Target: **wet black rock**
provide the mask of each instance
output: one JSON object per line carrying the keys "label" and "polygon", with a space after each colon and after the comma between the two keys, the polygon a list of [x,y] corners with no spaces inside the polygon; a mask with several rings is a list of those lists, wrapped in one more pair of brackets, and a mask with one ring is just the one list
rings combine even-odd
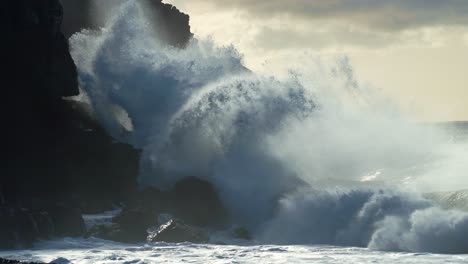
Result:
{"label": "wet black rock", "polygon": [[[58,0],[17,0],[4,2],[0,7],[0,29],[2,33],[0,44],[0,72],[2,79],[2,100],[0,111],[4,114],[2,120],[3,127],[0,131],[2,150],[0,173],[0,248],[28,248],[38,239],[45,239],[57,236],[80,236],[84,230],[84,223],[80,213],[93,213],[110,209],[116,204],[137,196],[137,181],[140,151],[129,145],[116,142],[97,122],[81,103],[62,99],[79,94],[77,70],[69,51],[68,37],[83,28],[94,27],[88,16],[92,0],[64,0],[65,11]],[[146,228],[150,227],[155,215],[168,211],[192,224],[204,226],[222,223],[227,215],[211,185],[192,178],[181,182],[170,192],[144,192],[146,196],[135,199],[144,203],[135,202],[120,215],[106,232],[121,239],[142,241],[147,237]],[[146,13],[158,26],[154,29],[171,45],[183,48],[192,37],[188,17],[172,6],[157,0],[144,0],[148,6]],[[76,10],[67,9],[70,1],[74,2]],[[83,18],[71,24],[74,15]],[[60,28],[67,30],[64,35]],[[87,10],[84,15],[80,9]]]}
{"label": "wet black rock", "polygon": [[158,242],[179,243],[183,242],[200,243],[206,243],[210,240],[208,236],[202,229],[186,224],[182,221],[174,218],[170,220],[162,225],[155,231],[148,235],[147,240],[149,242]]}
{"label": "wet black rock", "polygon": [[122,212],[123,215],[127,211],[133,211],[152,212],[149,216],[153,222],[154,215],[165,213],[173,215],[179,219],[183,219],[186,223],[198,226],[219,227],[224,227],[228,220],[228,213],[216,191],[212,184],[208,182],[195,177],[188,177],[176,183],[173,188],[167,191],[163,191],[150,187],[143,190],[137,193],[131,198]]}
{"label": "wet black rock", "polygon": [[228,214],[217,193],[212,184],[206,181],[194,177],[190,177],[177,182],[171,193],[174,200],[174,211],[170,213],[190,224],[201,226],[221,226],[227,222]]}
{"label": "wet black rock", "polygon": [[[181,220],[175,220],[176,228],[172,226],[176,230],[175,234],[183,233],[188,230],[200,231],[204,228],[217,229],[221,229],[226,227],[228,217],[228,213],[222,204],[215,190],[211,184],[205,181],[191,177],[182,180],[176,184],[172,190],[167,191],[163,191],[153,188],[149,188],[137,193],[127,204],[123,209],[120,214],[113,218],[112,224],[108,225],[95,226],[88,231],[87,237],[92,236],[115,241],[120,242],[132,243],[137,242],[144,242],[148,235],[148,231],[163,223],[158,222],[158,217],[162,215],[171,215],[170,219],[183,219]],[[240,231],[239,236],[246,237],[248,236]],[[193,242],[197,239],[193,238],[187,241]],[[168,229],[165,234],[172,229]],[[187,230],[183,229],[187,226]],[[169,234],[173,234],[172,230]]]}
{"label": "wet black rock", "polygon": [[32,247],[34,242],[40,239],[49,239],[54,237],[67,236],[81,236],[84,231],[84,222],[79,209],[65,206],[58,206],[48,212],[44,211],[36,211],[24,208],[8,207],[0,207],[0,249],[19,249]]}
{"label": "wet black rock", "polygon": [[148,234],[147,230],[157,225],[157,214],[154,210],[133,208],[131,209],[125,209],[119,214],[113,218],[111,223],[102,224],[91,227],[86,233],[85,237],[96,237],[108,240],[126,243],[135,243],[144,242]]}

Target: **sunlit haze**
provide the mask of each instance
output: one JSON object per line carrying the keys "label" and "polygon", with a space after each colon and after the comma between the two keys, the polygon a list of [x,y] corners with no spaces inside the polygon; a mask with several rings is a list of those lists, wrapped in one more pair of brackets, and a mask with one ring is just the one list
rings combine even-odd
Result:
{"label": "sunlit haze", "polygon": [[312,1],[299,0],[289,1],[260,0],[256,1],[190,0],[166,0],[191,16],[191,27],[198,37],[211,37],[218,43],[225,45],[233,44],[243,54],[246,65],[255,70],[260,70],[267,65],[270,69],[283,70],[294,66],[291,62],[297,62],[297,58],[314,57],[326,58],[345,55],[350,58],[359,80],[372,86],[395,99],[404,111],[414,116],[415,120],[426,121],[441,121],[468,120],[468,110],[465,106],[468,99],[468,76],[466,72],[468,65],[468,21],[466,14],[468,7],[468,1],[364,1],[360,0]]}

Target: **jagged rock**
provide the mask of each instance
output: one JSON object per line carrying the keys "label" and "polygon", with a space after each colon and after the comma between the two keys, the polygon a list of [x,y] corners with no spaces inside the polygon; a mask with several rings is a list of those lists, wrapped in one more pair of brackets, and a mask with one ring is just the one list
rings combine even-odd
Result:
{"label": "jagged rock", "polygon": [[[165,41],[167,44],[178,47],[185,47],[193,36],[189,22],[189,16],[179,11],[175,6],[164,3],[160,0],[138,0],[147,6],[144,9],[146,15],[153,23],[155,34],[159,36],[161,40]],[[91,17],[97,13],[97,7],[96,0],[62,0],[65,10],[65,14],[63,30],[67,38],[84,28],[89,29],[98,29],[104,26],[104,21]],[[108,1],[104,3],[108,5],[113,3],[118,4],[122,2],[118,1]],[[109,6],[106,8],[115,8],[115,6]]]}
{"label": "jagged rock", "polygon": [[117,242],[132,243],[144,242],[148,234],[147,230],[151,227],[157,226],[157,214],[151,211],[148,211],[136,209],[128,209],[123,211],[115,217],[114,217],[111,224],[98,225],[93,227],[86,233],[85,237],[90,237],[92,236]]}
{"label": "jagged rock", "polygon": [[155,231],[149,234],[147,238],[148,242],[158,242],[179,243],[183,242],[202,243],[207,243],[209,239],[206,233],[202,229],[188,225],[177,219],[170,219],[168,222],[162,225]]}
{"label": "jagged rock", "polygon": [[169,44],[173,46],[180,47],[184,47],[194,35],[191,32],[189,21],[189,15],[183,13],[178,10],[175,6],[168,4],[162,3],[162,0],[142,0],[149,5],[150,8],[146,9],[147,14],[154,23],[154,27],[157,35],[163,40]]}
{"label": "jagged rock", "polygon": [[202,226],[222,226],[226,221],[228,217],[228,214],[217,193],[213,186],[208,182],[199,179],[194,177],[189,177],[178,182],[174,187],[172,194],[174,198],[174,212],[171,213],[190,224]]}
{"label": "jagged rock", "polygon": [[146,230],[143,235],[141,232],[130,232],[124,229],[118,224],[113,223],[109,225],[98,225],[93,227],[85,234],[85,238],[94,237],[117,242],[126,243],[137,243],[144,242],[147,235]]}
{"label": "jagged rock", "polygon": [[[120,242],[143,242],[147,236],[147,232],[152,228],[158,224],[167,226],[167,230],[160,230],[152,233],[149,237],[151,241],[181,242],[181,240],[200,243],[208,241],[206,237],[199,227],[222,228],[226,222],[228,214],[221,202],[216,192],[211,184],[205,181],[193,177],[187,178],[177,183],[171,191],[161,191],[154,188],[150,188],[138,193],[114,219],[112,225],[94,227],[88,232],[87,236],[93,236]],[[239,230],[237,235],[243,239],[250,239],[247,231]],[[161,224],[161,217],[156,216],[169,215]],[[171,221],[171,225],[166,225],[169,220]]]}
{"label": "jagged rock", "polygon": [[199,226],[222,227],[226,222],[228,218],[228,214],[217,193],[213,186],[209,182],[193,177],[189,177],[177,182],[173,188],[168,191],[163,191],[153,188],[148,188],[135,194],[121,214],[128,210],[136,210],[155,213],[168,213],[180,219],[183,219],[186,223]]}
{"label": "jagged rock", "polygon": [[124,210],[121,214],[117,216],[113,219],[113,223],[117,224],[117,225],[120,230],[119,236],[126,241],[131,242],[140,242],[144,241],[147,235],[147,229],[157,224],[157,214],[150,210],[140,210],[137,209],[133,210]]}
{"label": "jagged rock", "polygon": [[40,239],[48,239],[57,236],[77,236],[82,235],[84,222],[82,217],[78,209],[71,209],[64,206],[51,210],[52,213],[40,211],[33,211],[29,209],[12,207],[6,207],[0,208],[0,249],[7,249],[28,248],[33,246],[33,243]]}
{"label": "jagged rock", "polygon": [[[126,200],[136,192],[140,151],[126,144],[117,143],[86,111],[81,111],[81,104],[65,101],[61,97],[79,94],[76,67],[70,54],[67,38],[60,30],[64,13],[67,22],[67,10],[63,11],[59,0],[17,0],[5,2],[0,5],[0,26],[3,36],[0,45],[3,100],[0,109],[5,114],[2,120],[5,128],[0,130],[0,138],[2,142],[2,163],[0,167],[0,206],[9,209],[0,209],[0,248],[30,247],[37,238],[49,238],[53,236],[80,236],[85,228],[79,207],[88,212],[96,212],[111,208],[112,204]],[[165,193],[157,199],[158,208],[147,211],[156,213],[171,207],[191,223],[208,224],[213,220],[222,218],[221,208],[215,198],[205,194],[215,192],[196,184],[204,192],[181,194],[186,187],[182,184],[175,193]],[[158,29],[171,45],[183,47],[192,36],[187,16],[173,7],[158,0],[146,0],[151,7],[147,11],[150,16],[156,14],[157,23],[165,26]],[[123,216],[114,233],[126,235],[134,233],[144,241],[146,233],[142,234],[143,228],[130,227]],[[79,22],[73,31],[87,26]],[[62,206],[56,206],[57,201],[66,201]],[[200,217],[188,217],[195,214],[207,214]],[[149,222],[139,223],[147,229]],[[83,7],[91,0],[81,2]],[[85,18],[78,10],[72,10]],[[201,207],[197,212],[193,206]]]}

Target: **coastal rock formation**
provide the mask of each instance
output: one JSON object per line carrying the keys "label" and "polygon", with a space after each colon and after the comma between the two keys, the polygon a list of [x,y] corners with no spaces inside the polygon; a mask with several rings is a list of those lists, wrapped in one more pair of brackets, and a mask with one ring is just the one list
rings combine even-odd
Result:
{"label": "coastal rock formation", "polygon": [[184,242],[199,243],[207,243],[209,239],[206,233],[199,228],[194,227],[186,224],[182,221],[178,219],[170,219],[169,221],[163,224],[155,231],[149,234],[147,238],[147,242],[157,242],[180,243]]}
{"label": "coastal rock formation", "polygon": [[[173,189],[169,191],[162,191],[155,189],[147,189],[138,193],[131,199],[127,203],[126,207],[113,219],[111,224],[106,224],[93,227],[87,232],[86,236],[92,236],[115,241],[129,243],[144,242],[148,236],[148,231],[160,225],[167,224],[172,218],[173,222],[166,229],[160,230],[162,234],[160,235],[155,231],[150,233],[151,241],[163,241],[157,239],[170,239],[165,242],[178,241],[182,239],[187,239],[192,242],[202,242],[206,240],[197,239],[204,236],[198,236],[203,228],[207,227],[212,228],[224,228],[227,223],[228,214],[221,202],[216,192],[210,184],[196,178],[188,178],[177,183]],[[161,220],[161,215],[170,216],[168,219]]]}
{"label": "coastal rock formation", "polygon": [[[152,27],[161,40],[165,41],[167,44],[178,47],[184,47],[193,36],[191,32],[188,15],[181,12],[175,6],[164,3],[160,0],[138,0],[143,3],[145,13],[152,22]],[[67,38],[84,28],[94,30],[104,27],[105,20],[98,17],[110,10],[103,10],[103,6],[108,9],[115,11],[115,7],[122,3],[122,0],[82,0],[78,1],[74,0],[62,0],[65,10],[64,22],[62,28],[64,33]]]}
{"label": "coastal rock formation", "polygon": [[11,206],[0,208],[0,249],[7,248],[13,248],[15,249],[31,247],[37,239],[48,239],[63,236],[80,236],[84,231],[84,222],[79,208],[73,208],[57,205],[57,206],[46,208],[49,212],[23,208],[16,208]]}
{"label": "coastal rock formation", "polygon": [[[117,142],[103,129],[81,103],[62,99],[66,97],[79,95],[77,69],[70,54],[67,37],[80,29],[94,26],[87,17],[89,13],[83,16],[83,20],[68,24],[67,14],[81,14],[80,8],[88,10],[90,1],[67,0],[80,3],[76,10],[63,10],[60,0],[14,0],[0,4],[0,26],[3,37],[0,43],[2,83],[2,101],[0,108],[3,114],[1,134],[2,146],[2,163],[0,167],[0,248],[30,247],[36,239],[52,236],[77,236],[83,233],[81,212],[98,212],[128,199],[136,193],[140,151],[129,145]],[[150,7],[158,17],[160,25],[171,27],[163,30],[167,33],[168,44],[183,46],[192,36],[188,22],[188,16],[174,8],[159,1],[151,1]],[[60,29],[66,29],[66,36]]]}
{"label": "coastal rock formation", "polygon": [[8,113],[3,120],[5,126],[1,131],[5,156],[2,160],[0,190],[3,203],[12,203],[28,207],[34,202],[41,201],[71,200],[87,196],[115,198],[107,194],[112,193],[119,196],[136,186],[135,180],[138,170],[138,151],[129,146],[115,143],[96,122],[78,107],[61,98],[79,94],[76,68],[69,51],[68,42],[60,30],[62,18],[62,9],[58,0],[20,0],[10,1],[2,6],[4,33],[6,37],[2,44],[3,55],[1,72],[5,74],[3,94],[2,113]]}

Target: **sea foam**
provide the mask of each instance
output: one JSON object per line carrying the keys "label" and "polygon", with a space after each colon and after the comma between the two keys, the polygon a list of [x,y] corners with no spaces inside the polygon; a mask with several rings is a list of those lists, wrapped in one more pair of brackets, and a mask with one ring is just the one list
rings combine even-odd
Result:
{"label": "sea foam", "polygon": [[381,250],[426,251],[448,253],[468,253],[468,237],[460,235],[468,231],[468,214],[460,211],[444,211],[419,195],[407,193],[417,190],[420,182],[434,182],[433,172],[437,171],[440,175],[460,179],[458,171],[454,177],[451,160],[459,160],[464,151],[452,151],[438,132],[410,121],[379,97],[363,88],[354,76],[350,62],[345,57],[330,65],[321,65],[314,69],[298,69],[284,78],[254,73],[243,66],[242,57],[233,47],[217,47],[212,41],[194,39],[183,49],[169,47],[160,42],[151,29],[153,25],[146,19],[138,2],[127,1],[115,12],[105,28],[98,31],[84,31],[71,37],[72,54],[78,67],[81,87],[89,97],[96,117],[116,140],[132,144],[143,151],[139,178],[140,186],[154,185],[165,190],[182,178],[195,176],[212,182],[231,214],[233,222],[248,227],[260,243],[311,243],[367,247]]}

